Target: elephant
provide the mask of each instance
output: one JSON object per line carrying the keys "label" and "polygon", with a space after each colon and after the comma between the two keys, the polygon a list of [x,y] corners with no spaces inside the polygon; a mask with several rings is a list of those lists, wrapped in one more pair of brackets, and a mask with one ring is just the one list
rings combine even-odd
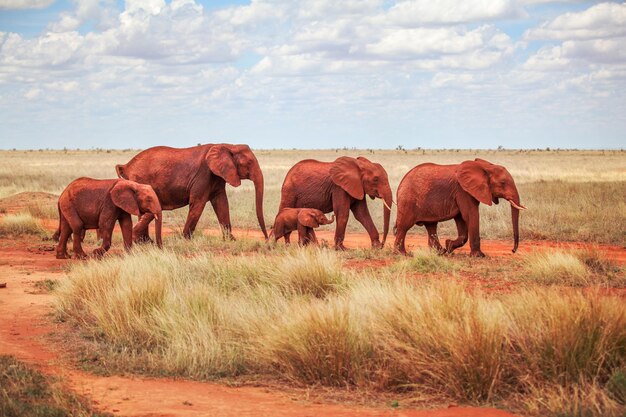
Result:
{"label": "elephant", "polygon": [[117,220],[120,224],[125,248],[129,249],[132,245],[132,220],[131,215],[139,215],[143,212],[152,214],[157,220],[156,225],[156,238],[157,244],[161,249],[162,245],[161,231],[162,227],[162,210],[157,196],[152,187],[123,179],[114,179],[100,180],[91,178],[81,177],[71,182],[60,195],[58,202],[60,229],[59,243],[56,248],[56,258],[61,259],[68,259],[67,242],[71,234],[74,234],[73,245],[75,257],[81,259],[87,258],[81,244],[85,229],[97,229],[102,239],[102,245],[94,250],[93,254],[97,257],[101,257],[110,248],[113,229]]}
{"label": "elephant", "polygon": [[[487,205],[498,204],[500,198],[507,200],[511,206],[514,241],[513,254],[517,251],[519,243],[519,211],[527,209],[521,204],[519,194],[512,176],[505,167],[478,158],[473,161],[467,161],[453,165],[442,165],[427,163],[416,166],[406,174],[400,183],[397,192],[397,210],[395,248],[401,253],[406,254],[405,237],[408,230],[414,225],[423,225],[427,228],[429,246],[441,253],[450,253],[470,240],[471,257],[485,257],[480,248],[479,217],[479,202]],[[437,235],[437,223],[454,218],[459,236],[454,240],[447,239],[443,249]]]}
{"label": "elephant", "polygon": [[[337,159],[333,162],[325,162],[309,159],[298,162],[288,171],[281,190],[281,201],[279,210],[290,207],[297,208],[309,207],[318,209],[325,213],[334,212],[337,220],[334,241],[336,250],[346,250],[343,243],[350,210],[367,231],[373,248],[382,248],[388,235],[390,214],[392,201],[392,193],[385,169],[379,163],[374,163],[363,157],[353,158],[344,156]],[[381,244],[379,234],[368,210],[366,199],[366,195],[373,199],[382,198],[385,206],[384,213],[383,239]]]}
{"label": "elephant", "polygon": [[[188,148],[152,147],[141,152],[124,165],[116,165],[116,171],[119,177],[151,185],[159,198],[163,210],[172,210],[189,205],[189,211],[183,230],[183,236],[189,239],[194,231],[207,202],[210,201],[225,236],[232,238],[229,205],[225,187],[227,183],[237,188],[243,179],[250,179],[255,186],[256,212],[260,227],[266,240],[268,239],[263,212],[264,178],[259,164],[254,154],[247,145],[219,144],[206,144]],[[133,229],[134,241],[149,240],[148,229],[152,216],[147,212]]]}
{"label": "elephant", "polygon": [[289,244],[290,235],[294,230],[298,231],[298,240],[300,245],[304,246],[310,243],[317,244],[317,240],[315,234],[314,229],[322,225],[332,224],[334,220],[334,213],[329,220],[319,209],[303,208],[283,208],[276,216],[273,227],[270,233],[270,238],[273,237],[275,242],[283,236],[286,244]]}

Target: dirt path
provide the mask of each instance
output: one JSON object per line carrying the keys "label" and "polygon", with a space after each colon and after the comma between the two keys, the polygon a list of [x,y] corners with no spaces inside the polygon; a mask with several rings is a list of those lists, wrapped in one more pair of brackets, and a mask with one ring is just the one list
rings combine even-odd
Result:
{"label": "dirt path", "polygon": [[[102,377],[77,370],[64,361],[58,346],[50,342],[46,335],[58,329],[51,318],[53,297],[37,289],[34,283],[48,279],[65,279],[63,269],[68,261],[56,260],[49,243],[45,244],[32,238],[16,240],[0,239],[0,282],[7,282],[7,288],[0,289],[0,354],[10,354],[47,372],[60,376],[70,389],[91,399],[96,409],[126,416],[315,416],[357,416],[456,417],[505,417],[513,415],[502,410],[455,407],[437,410],[381,409],[314,403],[301,398],[292,399],[288,393],[266,388],[252,387],[229,387],[218,384],[180,380],[137,377]],[[492,256],[512,256],[509,242],[484,241],[484,251]],[[581,244],[564,245],[547,242],[529,242],[525,241],[521,252],[558,246],[573,247],[585,247]],[[369,247],[369,238],[363,234],[349,234],[345,240],[348,247]],[[620,247],[602,246],[602,250],[621,263],[626,263],[626,250]],[[260,232],[237,229],[236,236],[260,237]],[[413,236],[408,243],[416,247],[424,246],[423,236]],[[332,241],[332,232],[321,232],[318,237]]]}

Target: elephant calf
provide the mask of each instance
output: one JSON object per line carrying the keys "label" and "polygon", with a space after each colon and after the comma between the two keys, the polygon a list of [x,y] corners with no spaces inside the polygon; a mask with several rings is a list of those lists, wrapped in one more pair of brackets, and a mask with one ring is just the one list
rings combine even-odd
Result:
{"label": "elephant calf", "polygon": [[333,223],[334,219],[334,213],[329,220],[321,210],[309,208],[282,208],[275,219],[274,225],[271,231],[270,235],[276,241],[282,237],[284,237],[286,244],[289,244],[290,235],[294,230],[298,230],[299,244],[304,246],[310,243],[317,244],[317,240],[315,235],[314,228],[324,225]]}
{"label": "elephant calf", "polygon": [[74,234],[73,245],[75,257],[81,259],[88,258],[81,246],[82,237],[85,229],[97,229],[102,239],[102,246],[93,251],[95,256],[100,257],[110,248],[112,233],[115,224],[118,220],[122,231],[125,249],[129,249],[132,245],[132,223],[131,214],[139,216],[140,213],[152,213],[157,220],[156,227],[156,238],[158,246],[162,247],[161,233],[162,219],[162,209],[156,194],[151,186],[121,179],[100,180],[82,177],[71,182],[62,193],[59,198],[58,205],[60,221],[59,226],[59,242],[56,249],[56,258],[61,259],[69,258],[67,251],[67,242],[71,234]]}

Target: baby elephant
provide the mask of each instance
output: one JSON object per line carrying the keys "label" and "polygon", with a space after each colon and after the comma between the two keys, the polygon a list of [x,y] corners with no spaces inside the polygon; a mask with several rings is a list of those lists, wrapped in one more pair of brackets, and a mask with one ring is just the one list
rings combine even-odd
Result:
{"label": "baby elephant", "polygon": [[162,225],[162,209],[156,194],[151,186],[137,183],[129,180],[119,179],[100,180],[82,177],[71,182],[62,193],[59,198],[58,205],[60,220],[59,228],[60,232],[59,241],[56,250],[56,258],[61,259],[69,258],[67,251],[67,242],[70,235],[74,234],[73,247],[76,258],[84,259],[88,258],[81,246],[81,237],[86,229],[98,229],[102,240],[102,246],[92,251],[96,257],[101,257],[110,248],[112,233],[117,220],[120,224],[125,248],[129,249],[132,245],[132,221],[131,214],[139,216],[140,212],[153,214],[157,220],[156,225],[156,238],[158,246],[162,247],[161,233]]}
{"label": "baby elephant", "polygon": [[333,223],[334,219],[334,213],[330,220],[325,216],[323,212],[317,209],[307,208],[283,208],[276,217],[270,236],[274,237],[275,242],[283,236],[287,245],[289,243],[290,233],[298,229],[299,244],[304,246],[310,243],[317,244],[317,240],[313,229],[320,226]]}

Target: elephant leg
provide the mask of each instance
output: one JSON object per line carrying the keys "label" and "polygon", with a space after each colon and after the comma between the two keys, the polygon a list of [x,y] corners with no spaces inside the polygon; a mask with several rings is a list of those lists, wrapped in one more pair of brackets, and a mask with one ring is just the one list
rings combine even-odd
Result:
{"label": "elephant leg", "polygon": [[89,256],[87,256],[82,247],[82,241],[81,237],[84,229],[84,224],[76,212],[72,209],[72,213],[68,213],[69,215],[67,220],[72,230],[73,238],[73,248],[76,259],[85,259]]}
{"label": "elephant leg", "polygon": [[219,223],[222,229],[224,239],[236,240],[235,239],[232,234],[232,228],[230,218],[229,208],[229,204],[226,192],[224,190],[211,199],[211,204],[216,214]]}
{"label": "elephant leg", "polygon": [[56,259],[69,259],[70,257],[67,251],[67,243],[70,236],[72,232],[69,224],[63,215],[61,215],[60,220],[59,233],[58,238],[59,240],[56,249]]}
{"label": "elephant leg", "polygon": [[437,232],[437,228],[438,222],[433,222],[431,223],[425,223],[424,225],[427,231],[428,235],[428,243],[429,247],[435,250],[441,254],[445,252],[440,243]]}
{"label": "elephant leg", "polygon": [[190,202],[189,207],[189,211],[187,219],[183,229],[183,235],[185,239],[190,239],[196,227],[200,217],[206,205],[206,200],[194,200]]}
{"label": "elephant leg", "polygon": [[458,237],[454,240],[446,239],[446,252],[451,253],[457,248],[461,247],[467,242],[468,238],[468,230],[467,223],[463,219],[460,213],[454,218],[456,225],[458,233]]}
{"label": "elephant leg", "polygon": [[298,224],[298,241],[300,246],[306,246],[308,243],[308,230],[309,228],[300,224]]}
{"label": "elephant leg", "polygon": [[346,250],[344,243],[345,233],[349,217],[350,207],[350,198],[342,189],[341,192],[333,193],[333,210],[336,217],[336,227],[334,239],[335,243],[335,250]]}
{"label": "elephant leg", "polygon": [[480,250],[480,236],[479,217],[478,204],[476,204],[471,206],[469,210],[463,215],[463,220],[467,223],[468,229],[468,233],[470,245],[470,257],[485,257],[484,253]]}
{"label": "elephant leg", "polygon": [[316,237],[315,230],[312,228],[308,228],[308,234],[307,234],[309,242],[315,245],[318,245],[318,242]]}
{"label": "elephant leg", "polygon": [[290,231],[284,234],[284,236],[285,244],[288,245],[290,244],[290,236],[292,232]]}
{"label": "elephant leg", "polygon": [[109,225],[99,225],[100,235],[102,239],[102,243],[100,247],[94,249],[93,254],[96,258],[100,258],[104,256],[105,253],[109,250],[111,246],[113,226]]}
{"label": "elephant leg", "polygon": [[140,217],[138,222],[132,230],[133,237],[134,243],[149,242],[153,242],[149,236],[149,226],[150,222],[155,218],[151,213],[141,213]]}
{"label": "elephant leg", "polygon": [[375,226],[368,209],[367,204],[365,200],[361,200],[352,205],[351,210],[356,218],[364,227],[368,233],[371,240],[371,244],[372,248],[378,249],[382,248],[379,237],[379,234]]}
{"label": "elephant leg", "polygon": [[132,242],[132,217],[129,215],[122,215],[119,219],[120,228],[122,233],[123,241],[125,249],[128,250],[132,247],[133,240]]}
{"label": "elephant leg", "polygon": [[413,227],[415,223],[413,218],[410,218],[405,215],[398,218],[396,222],[395,229],[395,237],[394,248],[402,254],[407,255],[407,252],[405,246],[405,240],[407,232]]}

